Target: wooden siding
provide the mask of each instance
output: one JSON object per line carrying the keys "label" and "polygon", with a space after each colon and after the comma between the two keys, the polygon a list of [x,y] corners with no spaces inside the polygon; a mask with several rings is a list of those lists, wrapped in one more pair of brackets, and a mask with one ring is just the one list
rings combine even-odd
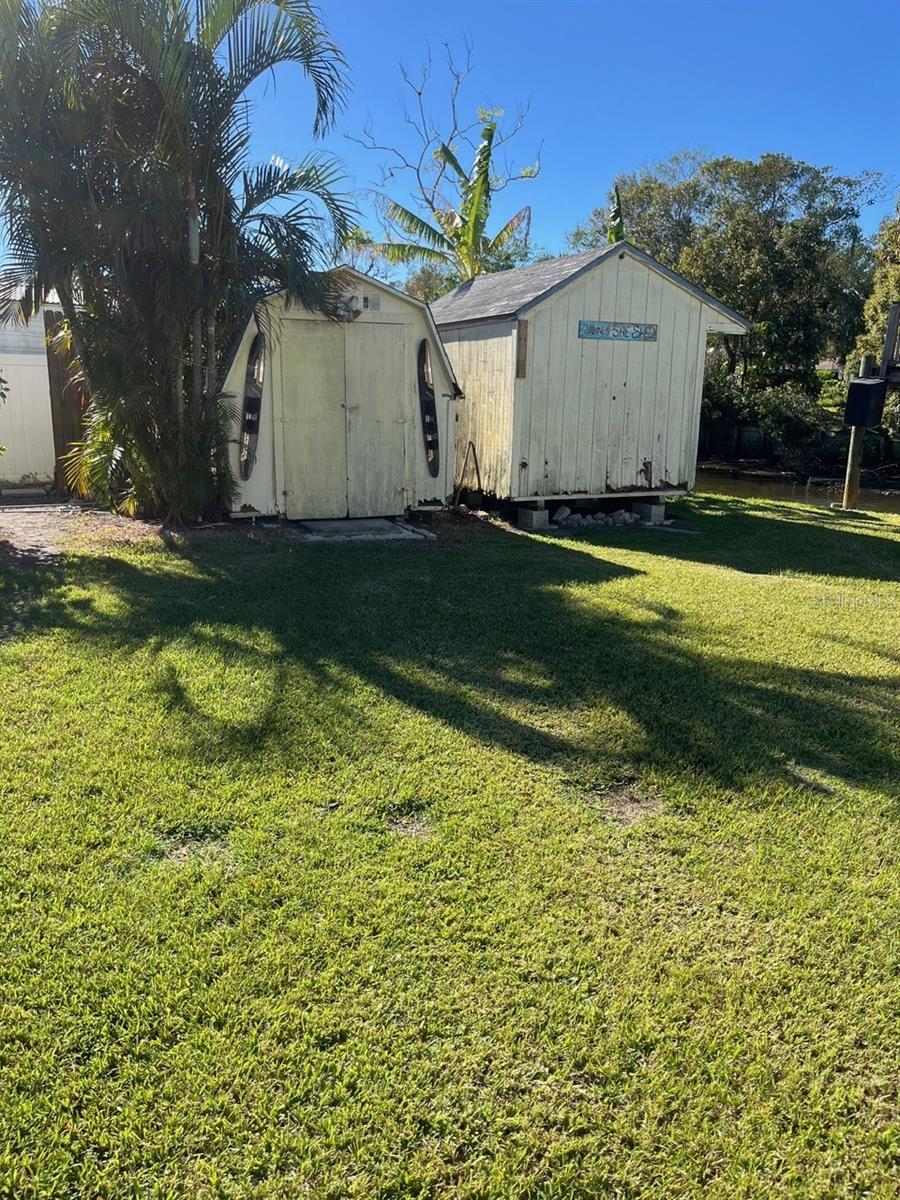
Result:
{"label": "wooden siding", "polygon": [[348,515],[348,474],[344,328],[341,324],[320,320],[303,322],[302,337],[283,335],[276,350],[280,357],[283,404],[280,446],[275,446],[283,458],[284,497],[283,510],[288,518],[340,518]]}
{"label": "wooden siding", "polygon": [[409,363],[406,347],[406,329],[402,323],[345,327],[346,377],[348,513],[350,517],[401,514],[408,503],[407,490],[405,427],[410,419],[407,399]]}
{"label": "wooden siding", "polygon": [[[456,429],[456,478],[459,483],[468,442],[472,441],[476,448],[483,486],[486,492],[502,496],[508,494],[512,481],[512,468],[513,378],[515,371],[515,338],[513,322],[505,321],[460,328],[442,328],[441,335],[464,395],[458,402]],[[474,485],[474,476],[470,467],[464,483]]]}
{"label": "wooden siding", "polygon": [[[529,332],[525,378],[515,380],[515,416],[512,432],[512,461],[516,464],[512,490],[497,492],[521,497],[575,494],[598,495],[611,491],[687,487],[693,481],[707,328],[721,319],[697,297],[628,255],[608,260],[528,312]],[[631,342],[578,338],[579,320],[652,323],[658,326],[656,342]]]}
{"label": "wooden siding", "polygon": [[[323,324],[323,316],[295,306],[286,310],[280,297],[270,301],[271,342],[269,346],[256,463],[249,481],[240,483],[235,511],[247,504],[262,513],[312,517],[333,504],[330,481],[342,472],[348,475],[347,448],[361,469],[363,450],[354,456],[352,442],[337,448],[314,417],[318,402],[308,398],[316,388],[340,408],[367,403],[380,388],[398,396],[391,429],[382,428],[366,452],[379,458],[364,465],[371,478],[355,480],[354,508],[374,500],[373,486],[383,498],[388,490],[400,499],[389,506],[393,513],[429,501],[445,502],[452,493],[454,465],[453,420],[455,413],[454,387],[436,346],[430,348],[439,427],[440,473],[432,478],[426,462],[417,385],[417,354],[422,338],[435,342],[425,313],[418,305],[377,285],[357,282],[352,290],[369,297],[370,305],[354,321],[325,323],[342,345],[342,371],[333,370],[328,380],[323,375],[318,385],[306,375],[302,386],[298,386],[298,363],[304,359],[304,345]],[[256,327],[251,321],[228,373],[225,388],[240,410],[247,359]],[[303,455],[296,439],[296,423],[306,423],[309,443],[318,456],[315,463]],[[301,476],[305,481],[301,507],[286,494],[301,488]],[[232,448],[232,468],[237,471],[237,443]],[[348,436],[353,433],[353,411],[349,412]],[[335,399],[335,387],[344,393]]]}

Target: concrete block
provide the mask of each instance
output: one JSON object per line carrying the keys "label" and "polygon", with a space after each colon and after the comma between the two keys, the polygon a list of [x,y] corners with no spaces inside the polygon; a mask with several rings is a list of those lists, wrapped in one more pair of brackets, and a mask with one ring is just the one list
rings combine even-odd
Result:
{"label": "concrete block", "polygon": [[649,524],[656,525],[662,524],[665,520],[665,503],[657,501],[638,501],[633,504],[632,510],[640,520],[644,521]]}
{"label": "concrete block", "polygon": [[549,529],[549,513],[547,509],[533,509],[521,507],[517,510],[519,528],[530,530],[542,530]]}
{"label": "concrete block", "polygon": [[561,523],[567,519],[571,514],[571,508],[564,504],[563,504],[554,512],[553,517],[554,522]]}

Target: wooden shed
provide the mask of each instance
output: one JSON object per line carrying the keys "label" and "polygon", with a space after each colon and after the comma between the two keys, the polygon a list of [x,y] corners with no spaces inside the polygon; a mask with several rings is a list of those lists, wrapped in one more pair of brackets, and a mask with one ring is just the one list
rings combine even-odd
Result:
{"label": "wooden shed", "polygon": [[278,514],[291,519],[392,516],[426,503],[444,503],[453,490],[452,412],[459,392],[454,373],[427,306],[381,282],[347,268],[348,291],[341,320],[331,320],[302,307],[286,306],[280,294],[268,300],[266,319],[249,321],[227,373],[223,391],[234,397],[239,416],[230,460],[238,487],[234,513]]}
{"label": "wooden shed", "polygon": [[465,395],[460,402],[457,429],[457,471],[461,473],[470,441],[474,446],[484,491],[497,497],[522,502],[554,498],[673,493],[691,488],[694,482],[707,334],[745,334],[750,323],[708,294],[625,241],[599,249],[471,280],[432,304],[432,312]]}

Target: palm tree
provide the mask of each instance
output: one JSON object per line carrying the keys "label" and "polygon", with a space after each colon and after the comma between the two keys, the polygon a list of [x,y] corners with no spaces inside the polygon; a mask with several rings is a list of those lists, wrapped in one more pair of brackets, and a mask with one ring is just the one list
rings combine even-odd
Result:
{"label": "palm tree", "polygon": [[228,491],[223,441],[226,413],[217,378],[230,332],[267,292],[284,288],[288,300],[331,311],[338,282],[322,268],[332,259],[330,240],[342,240],[353,216],[349,204],[334,192],[339,176],[333,160],[313,153],[298,164],[249,165],[250,115],[246,90],[263,74],[286,62],[300,67],[314,85],[314,134],[329,127],[344,95],[344,64],[308,0],[35,0],[0,0],[0,197],[10,250],[7,270],[0,278],[0,302],[29,314],[53,287],[61,294],[72,338],[93,395],[85,442],[73,455],[73,481],[131,506],[141,503],[172,519],[186,519],[209,505],[216,487]]}
{"label": "palm tree", "polygon": [[387,217],[406,237],[416,240],[381,244],[377,249],[393,264],[430,263],[446,268],[462,282],[491,269],[497,256],[516,239],[527,235],[530,219],[530,207],[521,208],[492,238],[485,233],[492,204],[491,158],[496,128],[495,122],[486,122],[482,127],[481,136],[470,174],[465,171],[451,148],[443,143],[436,152],[438,161],[454,175],[459,194],[458,208],[430,205],[433,224],[393,200],[387,207]]}

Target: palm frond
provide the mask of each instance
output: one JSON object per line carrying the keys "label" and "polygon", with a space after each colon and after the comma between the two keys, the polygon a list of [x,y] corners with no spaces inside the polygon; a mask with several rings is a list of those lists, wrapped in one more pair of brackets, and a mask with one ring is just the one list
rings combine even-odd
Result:
{"label": "palm frond", "polygon": [[394,265],[410,264],[418,262],[425,262],[446,265],[452,265],[455,261],[452,253],[424,245],[418,245],[399,243],[382,243],[374,245],[374,249],[390,263]]}
{"label": "palm frond", "polygon": [[435,158],[440,162],[447,166],[451,167],[458,177],[461,182],[465,183],[468,178],[467,174],[459,162],[458,159],[450,147],[443,142],[435,153]]}
{"label": "palm frond", "polygon": [[517,236],[522,236],[523,226],[526,237],[530,226],[531,212],[530,207],[526,206],[514,215],[493,238],[489,239],[486,244],[486,253],[491,254],[498,252],[502,249]]}
{"label": "palm frond", "polygon": [[407,236],[419,238],[426,246],[446,252],[452,252],[452,244],[446,236],[427,222],[421,217],[395,202],[391,202],[388,207],[387,212],[388,219],[398,226]]}
{"label": "palm frond", "polygon": [[282,64],[292,63],[300,67],[313,84],[316,100],[313,133],[318,136],[328,130],[345,101],[347,92],[345,61],[328,37],[314,8],[297,0],[280,0],[277,4],[255,1],[236,4],[237,16],[223,29],[214,49],[222,48],[227,64],[226,89],[229,102],[236,102],[260,76]]}
{"label": "palm frond", "polygon": [[496,130],[495,123],[488,123],[482,127],[481,139],[476,154],[472,171],[464,191],[460,212],[463,224],[463,237],[470,250],[481,244],[490,209],[491,179],[490,173],[492,146]]}

